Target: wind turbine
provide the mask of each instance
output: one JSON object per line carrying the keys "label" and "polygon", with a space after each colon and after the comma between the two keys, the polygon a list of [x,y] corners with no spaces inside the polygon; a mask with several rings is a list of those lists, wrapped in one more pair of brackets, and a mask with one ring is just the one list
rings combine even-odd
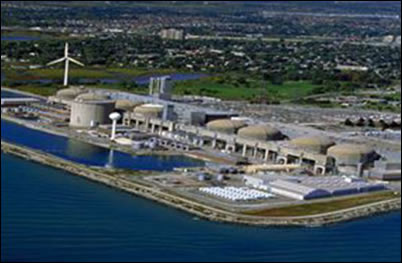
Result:
{"label": "wind turbine", "polygon": [[65,62],[65,66],[64,81],[64,86],[68,86],[68,82],[69,66],[69,62],[71,62],[80,66],[84,67],[84,64],[70,57],[69,56],[69,45],[67,42],[65,45],[65,54],[63,58],[53,61],[47,64],[47,66],[49,66],[63,62]]}

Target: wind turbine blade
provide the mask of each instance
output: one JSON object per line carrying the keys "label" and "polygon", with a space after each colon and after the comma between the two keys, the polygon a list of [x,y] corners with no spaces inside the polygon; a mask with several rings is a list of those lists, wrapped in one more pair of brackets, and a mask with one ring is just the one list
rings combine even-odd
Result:
{"label": "wind turbine blade", "polygon": [[46,65],[49,66],[60,63],[64,61],[65,61],[66,58],[62,58],[51,62]]}
{"label": "wind turbine blade", "polygon": [[69,52],[69,45],[67,42],[65,45],[65,56],[67,59],[68,56],[68,52],[69,54],[68,50]]}
{"label": "wind turbine blade", "polygon": [[82,63],[72,58],[67,58],[68,60],[80,66],[84,67],[85,65]]}

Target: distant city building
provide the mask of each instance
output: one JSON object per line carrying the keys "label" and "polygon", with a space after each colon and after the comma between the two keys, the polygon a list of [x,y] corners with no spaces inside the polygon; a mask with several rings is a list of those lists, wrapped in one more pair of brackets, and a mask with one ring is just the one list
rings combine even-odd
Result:
{"label": "distant city building", "polygon": [[393,35],[387,35],[389,36],[385,36],[383,39],[383,42],[387,43],[391,43],[394,42],[395,38]]}
{"label": "distant city building", "polygon": [[344,65],[339,65],[335,68],[342,71],[360,71],[365,72],[369,70],[369,68],[364,66],[360,66]]}
{"label": "distant city building", "polygon": [[395,42],[397,45],[401,45],[401,36],[397,36]]}
{"label": "distant city building", "polygon": [[165,29],[160,32],[160,34],[161,38],[165,39],[174,40],[184,40],[184,30],[172,29]]}

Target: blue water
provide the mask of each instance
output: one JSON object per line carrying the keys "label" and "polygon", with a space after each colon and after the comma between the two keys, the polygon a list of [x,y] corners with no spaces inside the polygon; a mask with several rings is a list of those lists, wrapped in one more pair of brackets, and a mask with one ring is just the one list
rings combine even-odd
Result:
{"label": "blue water", "polygon": [[258,228],[223,224],[193,219],[190,215],[86,180],[63,172],[11,156],[1,154],[1,261],[39,262],[48,261],[89,261],[96,262],[101,261],[118,262],[122,261],[185,262],[201,261],[244,262],[401,262],[401,217],[400,212],[322,228]]}
{"label": "blue water", "polygon": [[121,169],[142,170],[165,171],[170,171],[178,167],[188,167],[201,166],[205,163],[197,160],[181,156],[138,156],[134,157],[128,154],[116,151],[112,152],[107,149],[79,141],[34,130],[22,126],[8,121],[1,120],[1,139],[7,142],[13,143],[52,154],[58,157],[82,164],[101,167],[110,166]]}
{"label": "blue water", "polygon": [[[114,78],[90,79],[81,78],[77,79],[78,78],[72,78],[72,80],[80,84],[91,84],[95,83],[110,84],[117,84],[123,81],[128,77],[122,76],[117,76]],[[203,78],[208,77],[208,75],[199,73],[171,73],[173,74],[168,74],[171,78],[171,80],[177,82],[182,81],[195,80]],[[153,75],[149,75],[137,77],[130,79],[130,81],[134,82],[139,85],[148,85],[151,77],[158,77],[166,75],[155,74]],[[47,84],[56,83],[61,80],[56,80],[46,79],[42,78],[42,79],[31,80],[27,80],[19,81],[19,83],[34,83]],[[1,75],[1,81],[6,80],[6,76],[3,72]]]}
{"label": "blue water", "polygon": [[23,98],[28,96],[23,96],[23,95],[10,92],[6,91],[1,91],[1,98]]}

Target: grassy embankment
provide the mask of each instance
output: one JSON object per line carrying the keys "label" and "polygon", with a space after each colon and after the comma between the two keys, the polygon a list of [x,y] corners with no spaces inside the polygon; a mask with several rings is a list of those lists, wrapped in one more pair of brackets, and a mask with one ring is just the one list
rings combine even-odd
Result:
{"label": "grassy embankment", "polygon": [[280,217],[305,216],[316,215],[320,214],[333,212],[356,207],[394,199],[399,197],[400,199],[401,195],[400,194],[396,194],[392,192],[382,192],[373,194],[355,197],[332,201],[317,203],[303,205],[299,205],[281,208],[278,208],[260,211],[254,211],[248,212],[245,214],[257,216]]}

